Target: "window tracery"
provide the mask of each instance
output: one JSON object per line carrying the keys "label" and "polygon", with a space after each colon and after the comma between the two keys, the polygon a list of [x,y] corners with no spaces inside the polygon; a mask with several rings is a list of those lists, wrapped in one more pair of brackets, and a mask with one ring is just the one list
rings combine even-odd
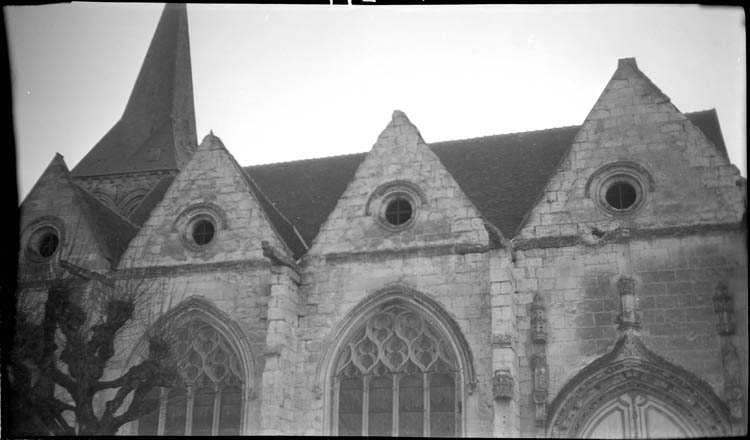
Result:
{"label": "window tracery", "polygon": [[458,431],[460,408],[457,389],[458,380],[458,364],[455,356],[436,329],[419,314],[399,304],[391,304],[383,307],[356,331],[341,351],[335,368],[336,402],[338,409],[335,413],[337,434],[345,435],[456,436]]}
{"label": "window tracery", "polygon": [[170,389],[154,390],[154,398],[158,394],[160,405],[158,410],[140,419],[138,429],[138,435],[236,435],[240,435],[243,375],[239,359],[230,346],[228,341],[216,328],[198,318],[193,318],[175,330],[175,340],[174,351],[181,380]]}

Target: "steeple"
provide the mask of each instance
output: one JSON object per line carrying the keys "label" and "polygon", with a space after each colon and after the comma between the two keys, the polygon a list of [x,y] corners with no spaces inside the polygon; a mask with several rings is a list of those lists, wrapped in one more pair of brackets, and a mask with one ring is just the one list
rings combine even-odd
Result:
{"label": "steeple", "polygon": [[76,177],[96,176],[138,172],[182,169],[197,145],[194,110],[188,27],[186,4],[166,4],[125,110],[121,118],[71,172]]}

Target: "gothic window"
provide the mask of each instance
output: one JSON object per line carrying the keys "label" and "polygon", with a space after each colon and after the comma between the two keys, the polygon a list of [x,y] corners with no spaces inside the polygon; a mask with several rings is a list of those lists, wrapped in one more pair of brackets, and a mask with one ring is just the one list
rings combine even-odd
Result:
{"label": "gothic window", "polygon": [[152,390],[152,397],[158,397],[160,401],[159,409],[143,417],[138,421],[138,435],[239,435],[241,427],[243,377],[239,359],[231,348],[226,338],[213,327],[200,319],[194,318],[175,332],[176,343],[174,349],[181,376],[180,382],[168,389]]}
{"label": "gothic window", "polygon": [[424,436],[458,436],[461,406],[458,396],[459,375],[455,356],[433,325],[417,313],[398,304],[391,303],[384,306],[354,333],[339,355],[334,374],[334,432],[339,435]]}

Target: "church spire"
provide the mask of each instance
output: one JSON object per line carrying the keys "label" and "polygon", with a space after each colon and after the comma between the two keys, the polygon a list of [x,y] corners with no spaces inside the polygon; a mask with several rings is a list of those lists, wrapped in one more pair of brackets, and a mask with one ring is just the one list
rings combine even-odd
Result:
{"label": "church spire", "polygon": [[125,110],[121,118],[72,171],[73,175],[79,177],[137,172],[181,169],[197,146],[194,110],[187,14],[186,4],[167,4],[164,9]]}

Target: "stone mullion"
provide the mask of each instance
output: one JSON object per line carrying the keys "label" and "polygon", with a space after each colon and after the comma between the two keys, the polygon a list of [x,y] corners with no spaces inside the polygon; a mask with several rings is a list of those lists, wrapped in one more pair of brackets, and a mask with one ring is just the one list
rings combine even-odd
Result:
{"label": "stone mullion", "polygon": [[401,374],[392,373],[393,387],[392,385],[393,393],[392,420],[392,427],[391,434],[397,436],[398,436],[399,426],[399,401],[400,379]]}
{"label": "stone mullion", "polygon": [[369,384],[371,376],[366,374],[363,378],[363,388],[364,386],[362,409],[362,435],[367,436],[369,432]]}
{"label": "stone mullion", "polygon": [[218,432],[220,420],[220,409],[222,390],[223,386],[216,386],[216,391],[214,397],[214,402],[212,424],[212,435],[214,436],[218,435]]}
{"label": "stone mullion", "polygon": [[194,405],[194,397],[197,386],[197,384],[194,384],[190,386],[189,385],[186,395],[187,402],[186,403],[185,435],[188,436],[192,435],[192,417]]}
{"label": "stone mullion", "polygon": [[430,418],[430,397],[429,380],[427,372],[422,372],[423,380],[423,437],[429,437],[430,428],[429,424]]}

